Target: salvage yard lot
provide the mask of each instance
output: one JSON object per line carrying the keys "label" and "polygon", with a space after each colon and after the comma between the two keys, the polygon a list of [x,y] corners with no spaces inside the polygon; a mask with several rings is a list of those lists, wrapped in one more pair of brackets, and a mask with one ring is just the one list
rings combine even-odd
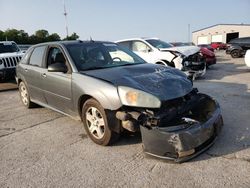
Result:
{"label": "salvage yard lot", "polygon": [[17,90],[4,90],[0,92],[0,187],[74,187],[180,187],[249,187],[250,182],[250,70],[244,65],[243,58],[233,59],[229,56],[225,55],[224,51],[216,52],[218,63],[210,68],[204,78],[196,80],[194,84],[201,92],[206,93],[216,98],[220,103],[225,124],[220,135],[214,146],[198,157],[188,162],[181,164],[168,163],[162,160],[148,157],[143,153],[141,139],[139,134],[133,135],[126,134],[122,135],[120,141],[113,146],[105,147],[94,144],[86,135],[81,123],[70,118],[45,108],[40,107],[28,110],[21,103]]}

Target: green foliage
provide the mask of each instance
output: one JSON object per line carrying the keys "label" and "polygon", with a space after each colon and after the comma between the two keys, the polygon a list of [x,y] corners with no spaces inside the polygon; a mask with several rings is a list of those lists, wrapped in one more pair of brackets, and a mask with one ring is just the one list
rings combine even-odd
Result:
{"label": "green foliage", "polygon": [[72,35],[68,36],[62,40],[76,40],[80,37],[74,32]]}
{"label": "green foliage", "polygon": [[[34,34],[30,35],[23,30],[12,29],[8,29],[5,31],[1,31],[0,29],[0,41],[4,41],[6,40],[10,41],[14,41],[18,44],[35,44],[45,42],[55,41],[59,41],[61,40],[60,36],[56,33],[49,34],[49,32],[48,31],[43,29],[39,30],[37,30]],[[80,37],[75,33],[73,33],[73,34],[63,39],[64,40],[76,40]]]}

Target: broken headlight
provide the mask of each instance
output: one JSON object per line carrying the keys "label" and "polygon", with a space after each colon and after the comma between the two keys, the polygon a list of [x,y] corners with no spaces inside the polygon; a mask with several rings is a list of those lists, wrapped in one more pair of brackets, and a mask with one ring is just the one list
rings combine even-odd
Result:
{"label": "broken headlight", "polygon": [[123,105],[130,106],[138,107],[153,108],[160,108],[161,104],[160,100],[156,97],[150,94],[140,90],[135,89],[128,87],[123,86],[119,86],[118,88],[118,92],[120,97],[120,99]]}

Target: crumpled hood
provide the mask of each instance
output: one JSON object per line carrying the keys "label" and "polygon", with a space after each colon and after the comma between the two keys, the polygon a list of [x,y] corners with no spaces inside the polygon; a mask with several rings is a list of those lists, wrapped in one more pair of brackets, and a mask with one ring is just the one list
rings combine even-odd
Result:
{"label": "crumpled hood", "polygon": [[0,53],[0,58],[7,57],[13,57],[18,56],[22,56],[25,54],[22,52],[14,52],[12,53]]}
{"label": "crumpled hood", "polygon": [[192,82],[187,78],[185,74],[178,70],[177,69],[165,67],[160,65],[150,64],[141,64],[137,65],[125,66],[111,68],[83,71],[81,73],[86,75],[110,82],[111,83],[116,86],[125,86],[141,90],[151,94],[157,97],[162,101],[164,101],[180,97],[185,95],[192,90]]}
{"label": "crumpled hood", "polygon": [[200,48],[196,46],[180,46],[180,47],[164,48],[160,48],[160,51],[176,51],[181,53],[185,55],[185,56],[189,56],[194,54],[200,51]]}

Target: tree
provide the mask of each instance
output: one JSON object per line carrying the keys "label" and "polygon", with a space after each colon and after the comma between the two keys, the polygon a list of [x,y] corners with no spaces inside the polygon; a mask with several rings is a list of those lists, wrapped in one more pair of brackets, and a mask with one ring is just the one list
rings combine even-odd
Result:
{"label": "tree", "polygon": [[38,30],[35,32],[35,36],[41,39],[44,39],[48,37],[49,36],[49,32],[46,30]]}
{"label": "tree", "polygon": [[47,37],[47,40],[50,41],[60,41],[61,40],[60,36],[56,33],[53,33]]}
{"label": "tree", "polygon": [[74,32],[72,35],[68,36],[62,40],[76,40],[80,37]]}
{"label": "tree", "polygon": [[0,31],[0,41],[4,41],[5,40],[4,33],[1,29]]}

